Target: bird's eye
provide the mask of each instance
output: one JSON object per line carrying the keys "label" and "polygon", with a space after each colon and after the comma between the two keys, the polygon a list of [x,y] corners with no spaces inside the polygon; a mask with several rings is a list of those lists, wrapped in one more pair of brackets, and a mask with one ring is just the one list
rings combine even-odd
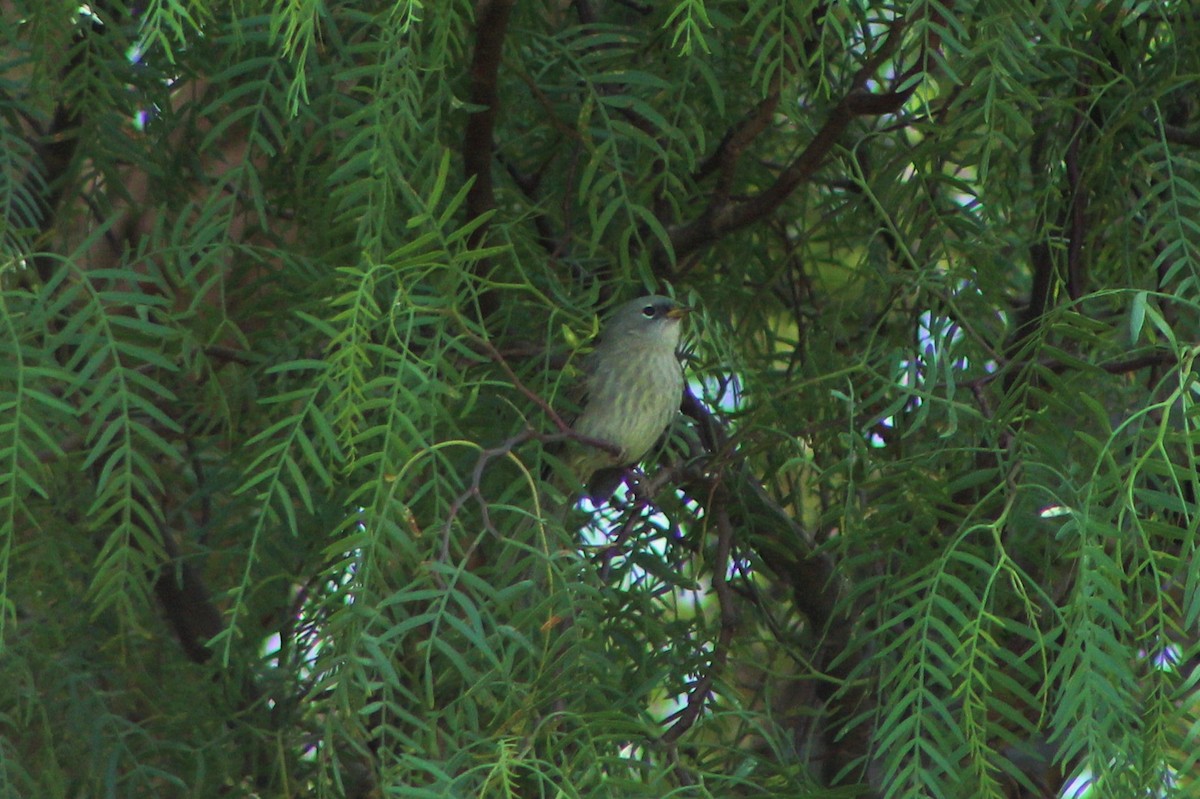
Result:
{"label": "bird's eye", "polygon": [[647,319],[653,318],[656,314],[656,308],[652,305],[647,305],[642,309],[642,313]]}

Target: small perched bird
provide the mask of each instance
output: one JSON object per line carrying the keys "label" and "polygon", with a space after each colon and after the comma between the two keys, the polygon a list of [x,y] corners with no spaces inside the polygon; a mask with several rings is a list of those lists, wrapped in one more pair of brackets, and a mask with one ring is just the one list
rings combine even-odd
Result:
{"label": "small perched bird", "polygon": [[630,301],[616,308],[602,327],[598,345],[583,361],[584,374],[579,399],[580,413],[571,425],[578,434],[610,442],[621,451],[619,458],[610,452],[578,442],[570,442],[565,461],[593,499],[607,499],[620,484],[625,468],[641,460],[664,432],[680,407],[684,380],[677,350],[681,335],[681,320],[692,310],[667,296],[651,295]]}

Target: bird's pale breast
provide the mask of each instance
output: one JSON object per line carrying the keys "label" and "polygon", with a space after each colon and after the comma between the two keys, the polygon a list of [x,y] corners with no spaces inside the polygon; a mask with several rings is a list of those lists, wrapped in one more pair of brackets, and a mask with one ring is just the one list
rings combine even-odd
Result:
{"label": "bird's pale breast", "polygon": [[613,359],[607,374],[592,374],[589,379],[587,410],[576,423],[576,430],[585,435],[610,441],[620,447],[624,456],[620,465],[635,463],[647,453],[670,422],[679,407],[683,384],[682,370],[673,348],[653,347],[645,350],[631,349]]}

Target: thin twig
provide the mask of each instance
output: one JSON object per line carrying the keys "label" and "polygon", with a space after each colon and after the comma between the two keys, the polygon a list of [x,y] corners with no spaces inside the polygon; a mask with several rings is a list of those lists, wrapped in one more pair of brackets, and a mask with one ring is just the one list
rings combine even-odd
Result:
{"label": "thin twig", "polygon": [[473,341],[480,347],[489,358],[499,366],[517,390],[544,412],[559,431],[558,434],[544,435],[530,431],[530,436],[544,444],[559,441],[569,440],[599,449],[617,458],[622,456],[621,448],[610,441],[580,434],[556,412],[544,398],[524,384],[509,365],[500,352],[486,339],[472,337]]}
{"label": "thin twig", "polygon": [[452,502],[443,527],[443,534],[440,558],[444,563],[449,560],[450,537],[452,523],[470,498],[475,498],[481,510],[483,529],[499,535],[491,521],[488,504],[482,493],[481,486],[484,471],[489,463],[496,458],[509,455],[518,445],[535,438],[533,430],[527,429],[505,440],[496,447],[483,449],[476,461],[468,488]]}

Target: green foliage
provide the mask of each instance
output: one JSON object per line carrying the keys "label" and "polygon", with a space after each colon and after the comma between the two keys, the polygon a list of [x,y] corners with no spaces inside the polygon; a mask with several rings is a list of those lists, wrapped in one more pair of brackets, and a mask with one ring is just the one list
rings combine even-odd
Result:
{"label": "green foliage", "polygon": [[[10,3],[0,43],[0,796],[968,796],[1057,795],[1074,779],[1094,798],[1195,794],[1200,587],[1197,444],[1200,259],[1196,12],[1185,4],[839,3],[787,0],[588,3],[117,3]],[[695,304],[687,347],[691,402],[635,492],[587,516],[541,478],[579,360],[596,335],[595,311],[652,289]]]}

